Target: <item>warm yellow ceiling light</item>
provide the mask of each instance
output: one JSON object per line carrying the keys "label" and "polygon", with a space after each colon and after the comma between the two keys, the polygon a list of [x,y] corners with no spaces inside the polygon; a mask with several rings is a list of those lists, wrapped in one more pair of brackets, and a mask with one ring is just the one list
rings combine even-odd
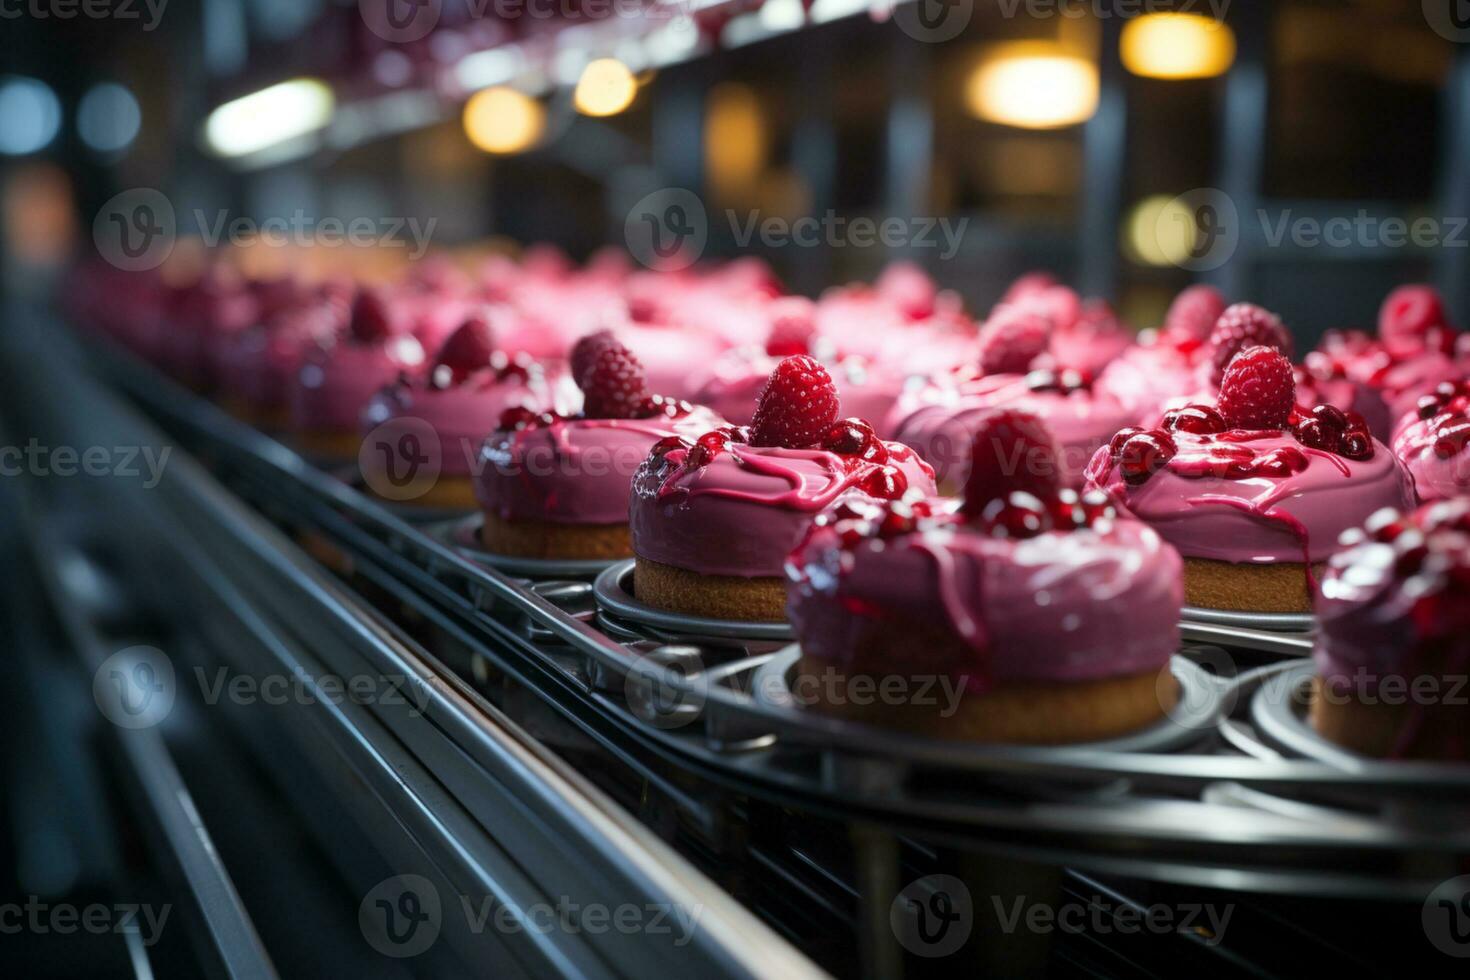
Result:
{"label": "warm yellow ceiling light", "polygon": [[965,99],[970,113],[982,120],[1028,129],[1051,129],[1083,123],[1096,112],[1099,92],[1098,72],[1093,61],[1063,51],[1055,46],[1020,43],[995,46],[973,71],[966,84]]}
{"label": "warm yellow ceiling light", "polygon": [[1180,13],[1153,13],[1131,20],[1123,28],[1120,40],[1120,58],[1128,71],[1140,76],[1163,79],[1187,79],[1212,77],[1225,73],[1234,61],[1236,47],[1233,31],[1224,22],[1204,15]]}
{"label": "warm yellow ceiling light", "polygon": [[578,111],[586,115],[600,117],[611,116],[623,111],[633,102],[637,89],[637,81],[627,66],[615,58],[605,58],[592,61],[584,68],[575,88],[573,101]]}
{"label": "warm yellow ceiling light", "polygon": [[1189,259],[1197,238],[1197,228],[1194,215],[1180,199],[1166,195],[1153,195],[1140,200],[1131,210],[1124,221],[1124,248],[1135,261],[1142,264],[1160,267],[1183,264]]}
{"label": "warm yellow ceiling light", "polygon": [[496,154],[512,154],[524,151],[535,145],[541,137],[545,126],[545,112],[539,101],[510,87],[496,86],[476,93],[467,101],[463,115],[463,126],[470,141],[481,150]]}

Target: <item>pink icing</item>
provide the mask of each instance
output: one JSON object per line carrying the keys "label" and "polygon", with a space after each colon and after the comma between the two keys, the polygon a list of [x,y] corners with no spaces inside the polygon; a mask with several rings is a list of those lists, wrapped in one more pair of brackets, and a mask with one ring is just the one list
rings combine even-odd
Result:
{"label": "pink icing", "polygon": [[[814,515],[847,494],[864,494],[859,485],[883,466],[820,449],[785,449],[732,443],[701,468],[683,467],[683,449],[648,458],[634,479],[630,521],[636,555],[703,574],[757,577],[781,576],[785,557]],[[910,491],[928,495],[935,491],[933,472],[910,448],[896,443],[886,443],[890,465],[901,471]]]}
{"label": "pink icing", "polygon": [[364,433],[392,419],[417,418],[431,425],[438,437],[442,473],[449,476],[469,476],[475,469],[484,439],[497,428],[503,413],[509,408],[523,407],[535,412],[566,413],[574,409],[581,397],[558,367],[545,372],[537,365],[529,371],[511,371],[499,376],[491,369],[481,370],[461,383],[447,388],[436,388],[421,377],[390,386],[376,394],[363,411],[361,427]]}
{"label": "pink icing", "polygon": [[[1416,494],[1421,503],[1470,495],[1470,446],[1465,446],[1462,441],[1453,439],[1447,444],[1440,439],[1452,425],[1458,429],[1470,424],[1464,416],[1445,413],[1425,420],[1410,415],[1394,438],[1393,450],[1411,474]],[[1461,446],[1451,453],[1455,445]]]}
{"label": "pink icing", "polygon": [[1168,399],[1182,396],[1200,388],[1196,359],[1165,336],[1153,342],[1130,347],[1117,357],[1099,374],[1094,385],[1094,392],[1113,398],[1128,414],[1130,423],[1141,424],[1160,413],[1162,404]]}
{"label": "pink icing", "polygon": [[[972,689],[1009,681],[1081,681],[1160,669],[1177,649],[1182,587],[1180,556],[1151,529],[1133,519],[1102,520],[1093,528],[1048,532],[1023,540],[990,536],[963,522],[942,523],[891,537],[845,545],[834,526],[814,527],[790,560],[790,615],[805,655],[850,669],[875,622],[897,615],[909,623],[945,623],[975,654],[970,662],[932,666],[967,678]],[[893,651],[895,662],[914,669],[927,651]]]}
{"label": "pink icing", "polygon": [[358,430],[361,412],[377,391],[397,379],[401,372],[412,371],[424,361],[423,349],[412,336],[395,336],[381,343],[365,344],[343,334],[331,346],[319,347],[307,354],[290,393],[291,424],[298,429],[319,431],[354,432]]}
{"label": "pink icing", "polygon": [[722,419],[701,407],[677,420],[663,417],[627,420],[568,419],[511,432],[495,431],[482,447],[474,477],[476,497],[486,510],[508,520],[530,520],[568,524],[616,524],[628,521],[630,484],[655,442],[677,434],[692,439],[722,423]]}
{"label": "pink icing", "polygon": [[[1289,432],[1228,432],[1211,436],[1178,431],[1171,433],[1179,451],[1163,468],[1138,485],[1125,484],[1107,446],[1097,452],[1087,470],[1089,484],[1106,490],[1136,516],[1152,526],[1185,556],[1237,563],[1314,562],[1325,560],[1343,531],[1361,524],[1368,515],[1383,507],[1407,507],[1413,502],[1409,476],[1397,459],[1375,440],[1372,459],[1355,460],[1301,446]],[[1275,454],[1294,462],[1298,453],[1306,465],[1292,465],[1290,476],[1259,474],[1233,478],[1226,475],[1226,464],[1248,447],[1253,461]]]}
{"label": "pink icing", "polygon": [[899,399],[885,426],[895,438],[913,447],[935,468],[940,484],[954,488],[963,481],[974,431],[986,413],[1000,406],[1028,411],[1040,417],[1057,441],[1067,485],[1081,487],[1084,469],[1096,448],[1107,443],[1115,432],[1133,419],[1130,413],[1112,397],[1083,389],[1067,393],[1049,390],[1033,391],[1023,375],[994,375],[966,381],[942,378],[923,388],[906,391]]}

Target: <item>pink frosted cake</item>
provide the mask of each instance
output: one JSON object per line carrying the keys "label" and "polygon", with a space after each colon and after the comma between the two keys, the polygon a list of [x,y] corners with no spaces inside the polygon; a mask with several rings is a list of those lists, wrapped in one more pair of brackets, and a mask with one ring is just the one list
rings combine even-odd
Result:
{"label": "pink frosted cake", "polygon": [[1328,557],[1339,535],[1382,507],[1403,507],[1412,504],[1411,480],[1398,460],[1369,434],[1362,419],[1322,405],[1305,415],[1295,412],[1292,371],[1284,353],[1261,345],[1239,353],[1227,369],[1216,406],[1190,406],[1167,413],[1159,430],[1124,429],[1094,457],[1087,470],[1089,485],[1105,489],[1131,513],[1152,526],[1185,557],[1185,590],[1190,605],[1256,612],[1305,612],[1311,609],[1315,570]]}
{"label": "pink frosted cake", "polygon": [[1113,397],[1096,391],[1087,374],[1073,370],[1030,369],[1047,350],[1051,329],[1047,320],[1021,306],[1000,306],[980,334],[979,367],[936,377],[930,384],[904,391],[885,426],[894,438],[911,446],[934,467],[941,486],[951,493],[963,485],[974,431],[988,412],[1005,406],[1040,417],[1058,442],[1064,484],[1080,488],[1084,468],[1094,451],[1134,417]]}
{"label": "pink frosted cake", "polygon": [[1140,334],[1138,343],[1128,348],[1111,361],[1097,377],[1096,390],[1120,403],[1130,415],[1130,422],[1137,424],[1157,415],[1165,401],[1196,390],[1201,386],[1200,374],[1210,360],[1209,336],[1225,308],[1224,300],[1212,286],[1196,285],[1183,290],[1170,306],[1161,329]]}
{"label": "pink frosted cake", "polygon": [[1470,379],[1457,382],[1442,382],[1430,393],[1420,397],[1416,413],[1402,422],[1393,440],[1393,451],[1406,466],[1413,479],[1416,493],[1421,503],[1470,495],[1470,452],[1466,449],[1470,440]]}
{"label": "pink frosted cake", "polygon": [[840,499],[881,500],[934,493],[933,471],[906,446],[881,441],[863,420],[838,418],[837,392],[823,366],[808,356],[784,358],[770,376],[750,428],[726,427],[666,440],[655,446],[633,481],[630,521],[637,564],[634,587],[640,600],[667,609],[698,615],[753,621],[778,621],[784,617],[785,593],[782,577],[784,559],[812,516]]}
{"label": "pink frosted cake", "polygon": [[[844,500],[818,517],[788,560],[790,618],[802,646],[796,694],[811,710],[912,731],[982,741],[1057,743],[1106,739],[1159,720],[1178,695],[1167,666],[1177,646],[1182,593],[1179,555],[1148,525],[1116,515],[1106,496],[1094,490],[1081,496],[1055,482],[1055,463],[1017,473],[1008,460],[1053,455],[1056,447],[1036,417],[1003,409],[989,415],[975,433],[974,464],[961,501],[931,499],[900,501]],[[858,682],[868,691],[898,691],[892,702],[859,693]]]}
{"label": "pink frosted cake", "polygon": [[331,343],[333,338],[348,326],[352,296],[331,285],[313,290],[293,304],[281,309],[262,323],[230,335],[218,344],[213,369],[222,405],[235,416],[265,429],[283,430],[289,427],[289,394],[309,353]]}
{"label": "pink frosted cake", "polygon": [[349,328],[307,353],[289,394],[290,422],[294,439],[306,451],[337,458],[356,458],[360,444],[360,416],[367,403],[384,386],[396,380],[402,372],[412,372],[423,364],[425,354],[418,340],[397,325],[383,297],[375,290],[363,289],[354,301]]}
{"label": "pink frosted cake", "polygon": [[[415,502],[425,505],[472,509],[477,505],[472,480],[483,439],[496,428],[508,410],[523,410],[533,415],[569,412],[578,396],[558,367],[548,368],[525,356],[512,357],[497,349],[490,326],[482,316],[472,316],[449,336],[426,371],[404,376],[372,398],[362,414],[362,432],[370,439],[376,429],[383,437],[377,442],[388,461],[372,460],[404,473],[410,461],[400,458],[405,451],[436,454],[438,478]],[[427,441],[417,429],[425,425],[435,437]],[[415,437],[406,443],[399,437],[411,434]]]}
{"label": "pink frosted cake", "polygon": [[629,494],[634,474],[656,443],[681,435],[693,439],[723,423],[710,411],[648,393],[641,365],[628,349],[605,333],[586,337],[573,350],[569,366],[585,396],[582,414],[567,416],[521,408],[508,409],[482,448],[474,490],[484,516],[482,543],[491,551],[520,557],[570,559],[618,559],[632,555],[629,533]]}
{"label": "pink frosted cake", "polygon": [[1325,738],[1369,756],[1470,762],[1470,711],[1462,691],[1470,668],[1470,500],[1464,498],[1427,505],[1410,514],[1382,511],[1343,538],[1343,549],[1331,558],[1316,606],[1321,626],[1315,651],[1317,671],[1311,714],[1312,724]]}

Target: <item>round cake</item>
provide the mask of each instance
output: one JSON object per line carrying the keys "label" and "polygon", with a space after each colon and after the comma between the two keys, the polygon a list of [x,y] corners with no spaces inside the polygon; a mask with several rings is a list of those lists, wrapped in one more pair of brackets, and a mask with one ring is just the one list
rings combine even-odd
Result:
{"label": "round cake", "polygon": [[401,373],[415,371],[424,362],[424,352],[419,342],[400,325],[377,290],[363,289],[355,299],[348,329],[307,352],[289,394],[289,413],[293,439],[307,452],[334,458],[356,458],[360,445],[360,420],[363,409],[378,391],[398,378]]}
{"label": "round cake", "polygon": [[806,355],[785,358],[771,374],[749,428],[729,426],[664,441],[654,447],[633,481],[630,521],[636,558],[635,593],[642,602],[691,615],[751,621],[779,621],[784,617],[785,597],[783,566],[790,549],[815,514],[842,498],[891,499],[934,493],[933,472],[909,447],[880,440],[866,421],[837,418],[839,401],[831,379],[820,363]]}
{"label": "round cake", "polygon": [[1470,668],[1470,499],[1431,503],[1407,515],[1390,509],[1373,515],[1364,527],[1345,535],[1342,549],[1330,559],[1316,607],[1321,625],[1314,653],[1317,668],[1310,722],[1326,738],[1360,753],[1382,757],[1470,761],[1470,691],[1466,683]]}
{"label": "round cake", "polygon": [[1013,410],[997,410],[978,427],[964,500],[843,501],[817,518],[788,560],[789,611],[802,651],[793,692],[811,710],[920,733],[982,741],[1037,743],[1082,742],[1116,737],[1156,721],[1177,702],[1177,686],[1167,666],[1177,646],[1182,593],[1179,555],[1146,524],[1116,514],[1106,496],[1094,490],[1080,496],[1056,481],[1056,467],[1017,472],[1006,461],[1017,456],[1054,454],[1056,447],[1039,419]]}
{"label": "round cake", "polygon": [[630,485],[642,462],[656,443],[683,434],[693,439],[723,422],[710,411],[648,393],[641,365],[628,349],[604,332],[583,338],[573,350],[569,365],[585,397],[582,413],[571,417],[519,407],[508,409],[481,449],[479,471],[474,478],[474,491],[483,513],[482,544],[490,551],[519,557],[566,559],[614,559],[630,557],[629,512]]}
{"label": "round cake", "polygon": [[1393,450],[1411,473],[1419,502],[1426,502],[1470,495],[1470,453],[1466,450],[1470,439],[1470,379],[1454,382],[1443,382],[1430,393],[1419,398],[1416,414],[1402,421],[1393,441]]}
{"label": "round cake", "polygon": [[558,367],[548,368],[525,356],[510,356],[497,348],[489,323],[482,315],[468,318],[444,343],[427,370],[402,377],[373,398],[363,411],[361,426],[365,438],[380,430],[386,435],[377,448],[387,455],[395,473],[411,463],[402,454],[428,452],[419,438],[407,441],[399,438],[420,422],[433,430],[438,476],[414,501],[427,506],[474,509],[477,503],[472,480],[485,436],[496,429],[507,411],[518,410],[534,415],[569,412],[576,403],[577,393]]}
{"label": "round cake", "polygon": [[1322,405],[1305,414],[1295,411],[1292,369],[1288,358],[1275,348],[1260,346],[1241,351],[1227,368],[1217,404],[1189,406],[1167,413],[1159,430],[1124,429],[1093,457],[1087,472],[1089,486],[1105,490],[1130,513],[1152,526],[1184,556],[1185,593],[1191,606],[1254,612],[1310,612],[1317,569],[1328,558],[1340,534],[1380,508],[1412,505],[1411,479],[1395,456],[1369,434],[1362,419]]}

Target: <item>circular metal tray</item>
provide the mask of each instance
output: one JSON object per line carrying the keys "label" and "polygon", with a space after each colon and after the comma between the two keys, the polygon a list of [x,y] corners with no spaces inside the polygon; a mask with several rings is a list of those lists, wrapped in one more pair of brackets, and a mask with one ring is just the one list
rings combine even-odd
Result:
{"label": "circular metal tray", "polygon": [[605,568],[594,581],[593,591],[599,605],[623,620],[672,632],[717,637],[771,640],[788,640],[795,637],[790,624],[783,622],[747,622],[686,615],[657,608],[639,601],[633,594],[633,578],[634,560],[628,559]]}
{"label": "circular metal tray", "polygon": [[[1179,706],[1164,719],[1139,731],[1112,739],[1073,744],[1069,746],[1102,752],[1129,753],[1159,753],[1179,750],[1196,744],[1217,724],[1222,704],[1222,694],[1229,686],[1186,658],[1176,655],[1171,662],[1171,670],[1181,687]],[[798,712],[805,711],[792,692],[791,683],[800,655],[800,648],[793,644],[773,654],[752,675],[752,695],[759,702],[774,709]],[[860,726],[871,734],[875,726]]]}
{"label": "circular metal tray", "polygon": [[1181,619],[1187,622],[1279,632],[1309,632],[1316,629],[1317,622],[1315,615],[1303,613],[1287,613],[1245,612],[1186,606],[1181,610]]}
{"label": "circular metal tray", "polygon": [[612,560],[594,559],[537,559],[503,555],[486,550],[479,536],[482,519],[481,515],[475,514],[447,521],[436,522],[421,529],[447,543],[473,560],[506,574],[530,579],[587,578],[595,576],[617,562]]}

